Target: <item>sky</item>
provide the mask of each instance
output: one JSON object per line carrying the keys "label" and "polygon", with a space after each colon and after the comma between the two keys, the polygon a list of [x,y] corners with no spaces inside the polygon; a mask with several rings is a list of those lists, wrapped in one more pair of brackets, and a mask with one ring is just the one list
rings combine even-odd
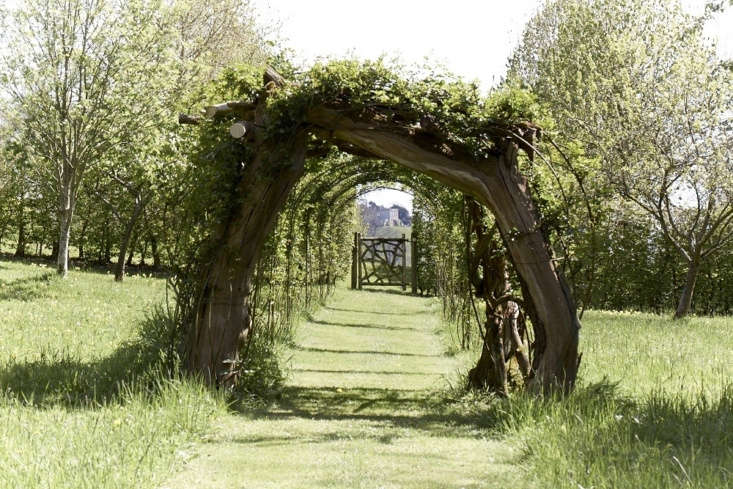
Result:
{"label": "sky", "polygon": [[[485,91],[498,83],[505,72],[506,62],[514,46],[518,43],[524,24],[543,2],[539,0],[374,0],[253,0],[264,21],[279,24],[281,37],[303,63],[309,64],[320,57],[339,57],[354,55],[360,58],[375,58],[381,55],[397,56],[407,64],[419,64],[428,59],[469,80],[476,80]],[[733,7],[708,26],[707,34],[717,40],[721,57],[733,58]],[[396,203],[411,210],[411,196],[392,190],[379,190],[364,196],[385,207]],[[706,0],[682,0],[683,5],[692,13],[701,14]]]}

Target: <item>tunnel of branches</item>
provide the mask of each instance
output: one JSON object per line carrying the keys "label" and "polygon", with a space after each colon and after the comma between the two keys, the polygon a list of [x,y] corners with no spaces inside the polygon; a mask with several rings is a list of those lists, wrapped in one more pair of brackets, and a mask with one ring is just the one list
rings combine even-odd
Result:
{"label": "tunnel of branches", "polygon": [[[372,189],[394,187],[410,190],[428,215],[436,216],[445,210],[446,192],[459,202],[466,236],[454,246],[465,247],[465,269],[470,299],[483,344],[481,357],[469,376],[469,384],[505,394],[510,386],[523,385],[537,392],[573,388],[578,365],[578,322],[573,299],[556,267],[522,166],[531,164],[540,129],[519,117],[488,117],[476,89],[457,82],[417,82],[405,79],[379,64],[342,63],[327,65],[287,79],[271,68],[259,73],[227,73],[217,85],[202,116],[181,115],[180,122],[191,126],[199,140],[201,166],[207,169],[198,211],[200,231],[177,293],[187,332],[185,354],[188,368],[218,386],[236,382],[248,341],[258,323],[270,328],[292,323],[293,300],[308,302],[326,297],[336,280],[343,277],[344,259],[350,257],[350,223],[345,216],[354,213],[354,201]],[[277,321],[269,304],[278,297],[287,304]]]}

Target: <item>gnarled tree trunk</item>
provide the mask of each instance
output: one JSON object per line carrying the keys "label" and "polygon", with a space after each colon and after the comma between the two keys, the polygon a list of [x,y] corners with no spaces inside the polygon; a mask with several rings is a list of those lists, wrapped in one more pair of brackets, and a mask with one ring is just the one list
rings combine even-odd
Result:
{"label": "gnarled tree trunk", "polygon": [[221,386],[229,384],[237,378],[236,364],[239,359],[239,349],[247,338],[252,326],[250,307],[250,296],[254,271],[261,254],[262,247],[294,185],[303,173],[305,156],[305,134],[300,134],[293,145],[287,150],[262,147],[253,161],[244,168],[236,194],[241,198],[241,203],[224,227],[221,233],[221,246],[207,272],[191,335],[188,340],[187,360],[189,369],[203,375],[207,382]]}

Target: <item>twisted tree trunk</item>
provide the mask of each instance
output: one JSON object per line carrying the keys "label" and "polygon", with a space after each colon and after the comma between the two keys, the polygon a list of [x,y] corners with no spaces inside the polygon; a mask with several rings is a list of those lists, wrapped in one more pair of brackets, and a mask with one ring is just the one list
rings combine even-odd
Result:
{"label": "twisted tree trunk", "polygon": [[250,296],[254,271],[261,254],[262,247],[294,185],[303,173],[305,154],[305,134],[300,134],[293,145],[285,151],[281,148],[262,147],[253,161],[244,168],[235,198],[241,198],[241,203],[224,227],[221,233],[221,246],[207,272],[196,314],[195,320],[188,342],[187,362],[189,370],[202,374],[207,382],[221,386],[228,385],[236,381],[239,350],[248,337],[252,326],[250,306]]}

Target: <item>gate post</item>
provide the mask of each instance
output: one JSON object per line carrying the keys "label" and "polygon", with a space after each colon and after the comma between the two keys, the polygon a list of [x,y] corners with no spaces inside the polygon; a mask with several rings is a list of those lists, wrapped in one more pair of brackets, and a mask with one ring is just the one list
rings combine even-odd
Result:
{"label": "gate post", "polygon": [[356,255],[357,277],[357,286],[358,290],[362,290],[362,275],[361,252],[361,233],[356,233]]}
{"label": "gate post", "polygon": [[406,236],[403,232],[402,237],[401,246],[403,255],[402,256],[402,291],[406,291],[406,248],[407,248],[406,243]]}
{"label": "gate post", "polygon": [[352,251],[351,277],[351,290],[357,289],[358,258],[357,260],[358,252],[358,233],[354,232]]}
{"label": "gate post", "polygon": [[417,242],[415,232],[411,236],[411,286],[413,295],[417,295],[418,289],[418,267]]}

